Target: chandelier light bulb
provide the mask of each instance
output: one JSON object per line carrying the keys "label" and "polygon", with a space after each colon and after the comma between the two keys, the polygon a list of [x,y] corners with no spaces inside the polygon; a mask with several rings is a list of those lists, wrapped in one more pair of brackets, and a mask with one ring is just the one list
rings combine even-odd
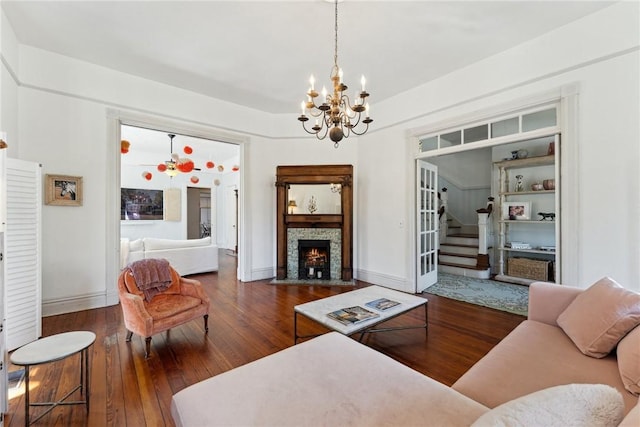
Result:
{"label": "chandelier light bulb", "polygon": [[323,100],[326,100],[327,94],[327,92],[326,87],[323,86],[322,90],[321,94],[322,93]]}
{"label": "chandelier light bulb", "polygon": [[304,117],[305,114],[305,112],[306,106],[305,108],[305,103],[303,100],[301,103],[301,113]]}
{"label": "chandelier light bulb", "polygon": [[310,88],[312,92],[315,88],[314,86],[315,82],[315,79],[313,75],[311,75],[309,80],[310,84]]}
{"label": "chandelier light bulb", "polygon": [[362,75],[361,78],[360,83],[361,81],[362,92],[365,92],[365,88],[366,80],[364,75]]}
{"label": "chandelier light bulb", "polygon": [[369,103],[366,103],[365,108],[366,113],[366,117],[369,118],[370,116],[370,107]]}

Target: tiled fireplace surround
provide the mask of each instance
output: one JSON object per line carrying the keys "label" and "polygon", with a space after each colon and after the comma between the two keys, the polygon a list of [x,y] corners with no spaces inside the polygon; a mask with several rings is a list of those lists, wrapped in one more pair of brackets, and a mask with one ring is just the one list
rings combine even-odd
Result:
{"label": "tiled fireplace surround", "polygon": [[298,240],[330,240],[330,279],[336,280],[340,280],[341,276],[340,268],[341,264],[341,230],[334,228],[290,228],[287,233],[287,277],[291,279],[299,279],[298,274],[298,266],[299,257],[298,248]]}

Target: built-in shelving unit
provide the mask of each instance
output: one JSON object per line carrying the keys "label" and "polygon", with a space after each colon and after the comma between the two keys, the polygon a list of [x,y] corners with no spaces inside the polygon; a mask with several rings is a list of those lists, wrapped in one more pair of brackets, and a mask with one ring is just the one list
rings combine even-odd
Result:
{"label": "built-in shelving unit", "polygon": [[[542,156],[493,162],[499,173],[499,193],[497,210],[499,235],[498,250],[498,273],[495,279],[514,283],[527,284],[537,280],[560,281],[559,262],[559,217],[559,193],[555,190],[559,185],[558,163],[555,155]],[[550,263],[551,267],[547,278],[532,278],[514,273],[515,267],[510,273],[509,262],[515,258],[525,258],[517,261],[539,264]],[[525,218],[509,217],[506,206],[520,203],[529,210],[522,215]],[[541,183],[543,179],[554,179],[554,189],[531,190],[532,183]],[[523,191],[515,191],[515,178],[518,174],[523,176]],[[552,220],[541,217],[538,221],[539,212],[554,213],[556,217]],[[530,248],[510,247],[511,242],[516,242],[530,244]],[[555,147],[559,147],[559,141],[557,136]]]}

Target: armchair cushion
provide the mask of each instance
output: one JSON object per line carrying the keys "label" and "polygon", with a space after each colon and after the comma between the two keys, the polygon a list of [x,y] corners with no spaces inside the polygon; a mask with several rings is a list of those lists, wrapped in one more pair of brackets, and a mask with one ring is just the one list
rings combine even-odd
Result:
{"label": "armchair cushion", "polygon": [[159,294],[153,300],[153,304],[148,304],[146,308],[148,312],[155,321],[171,317],[196,307],[201,304],[202,300],[190,296],[170,294]]}

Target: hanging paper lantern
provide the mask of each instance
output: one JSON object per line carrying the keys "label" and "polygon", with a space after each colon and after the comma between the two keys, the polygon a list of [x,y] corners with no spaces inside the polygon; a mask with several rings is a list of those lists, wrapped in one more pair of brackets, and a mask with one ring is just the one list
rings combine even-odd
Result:
{"label": "hanging paper lantern", "polygon": [[190,180],[193,184],[197,184],[199,182],[199,178],[196,176],[192,176],[190,179]]}
{"label": "hanging paper lantern", "polygon": [[152,179],[152,173],[148,171],[144,171],[142,174],[142,177],[148,181]]}
{"label": "hanging paper lantern", "polygon": [[128,153],[130,145],[130,142],[126,140],[121,140],[121,154],[125,154]]}
{"label": "hanging paper lantern", "polygon": [[206,162],[206,167],[210,169],[214,168],[215,167],[215,163],[211,161],[207,161],[209,162]]}
{"label": "hanging paper lantern", "polygon": [[162,163],[160,163],[159,165],[158,163],[157,170],[160,172],[164,172],[168,169],[167,168],[166,164]]}
{"label": "hanging paper lantern", "polygon": [[235,165],[232,167],[232,171],[234,171],[234,172],[239,170],[239,165]]}
{"label": "hanging paper lantern", "polygon": [[190,159],[186,158],[181,158],[177,165],[177,169],[181,172],[186,173],[192,172],[195,166],[194,162]]}
{"label": "hanging paper lantern", "polygon": [[217,186],[221,185],[220,184],[220,180],[219,179],[215,179],[214,181],[214,185]]}
{"label": "hanging paper lantern", "polygon": [[218,165],[218,168],[217,168],[219,172],[223,172],[224,170],[224,166],[222,165]]}
{"label": "hanging paper lantern", "polygon": [[192,147],[188,146],[185,146],[183,149],[184,153],[188,155],[192,154],[193,152],[193,151]]}

